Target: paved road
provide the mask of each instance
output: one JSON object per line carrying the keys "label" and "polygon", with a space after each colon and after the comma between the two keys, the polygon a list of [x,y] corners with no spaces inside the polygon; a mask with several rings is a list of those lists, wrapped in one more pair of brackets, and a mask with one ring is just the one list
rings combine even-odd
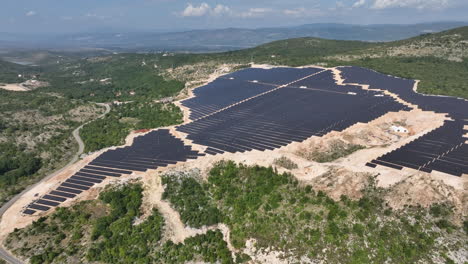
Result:
{"label": "paved road", "polygon": [[[84,150],[84,144],[79,134],[80,129],[86,124],[92,121],[90,121],[75,129],[72,133],[73,136],[77,142],[79,147],[78,150],[74,156],[64,167],[45,177],[39,182],[28,187],[20,193],[15,196],[9,201],[3,205],[0,209],[0,219],[7,210],[24,194],[42,182],[47,180],[55,176],[63,171],[63,170],[77,161]],[[23,264],[23,262],[16,258],[3,248],[3,245],[0,245],[0,258],[2,258],[8,262],[12,264]],[[109,104],[98,103],[96,104],[100,106],[104,106],[106,109],[105,113],[96,118],[96,119],[104,117],[111,109]]]}

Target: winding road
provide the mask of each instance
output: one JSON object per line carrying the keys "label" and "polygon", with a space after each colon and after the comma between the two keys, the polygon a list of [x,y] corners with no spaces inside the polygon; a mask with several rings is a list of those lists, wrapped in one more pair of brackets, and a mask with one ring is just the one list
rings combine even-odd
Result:
{"label": "winding road", "polygon": [[[65,166],[49,175],[45,177],[38,182],[30,186],[25,189],[20,193],[16,195],[9,201],[3,205],[0,209],[0,220],[4,213],[24,194],[42,182],[47,180],[61,173],[64,169],[73,164],[78,160],[80,156],[84,151],[85,146],[79,134],[79,132],[83,126],[95,120],[103,117],[110,112],[111,109],[110,104],[104,103],[96,103],[97,105],[105,107],[106,111],[95,119],[87,122],[76,128],[72,133],[74,138],[78,144],[78,150],[73,157]],[[0,258],[1,258],[12,264],[23,264],[23,262],[12,255],[6,250],[4,248],[2,243],[0,246]]]}

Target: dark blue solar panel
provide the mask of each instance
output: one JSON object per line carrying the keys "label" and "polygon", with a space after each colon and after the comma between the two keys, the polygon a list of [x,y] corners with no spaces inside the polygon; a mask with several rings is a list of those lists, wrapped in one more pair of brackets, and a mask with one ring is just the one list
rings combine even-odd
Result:
{"label": "dark blue solar panel", "polygon": [[31,204],[27,207],[34,209],[42,211],[46,211],[50,209],[50,207],[36,204]]}
{"label": "dark blue solar panel", "polygon": [[25,209],[23,212],[24,214],[31,215],[35,213],[37,211],[29,209]]}

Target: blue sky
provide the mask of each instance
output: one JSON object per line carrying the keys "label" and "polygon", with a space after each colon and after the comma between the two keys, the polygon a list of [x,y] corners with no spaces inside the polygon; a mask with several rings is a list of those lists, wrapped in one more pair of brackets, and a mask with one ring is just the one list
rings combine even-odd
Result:
{"label": "blue sky", "polygon": [[2,7],[0,11],[0,32],[34,32],[38,33],[51,32],[83,32],[107,30],[126,31],[172,31],[194,29],[237,27],[245,27],[249,28],[285,26],[313,23],[324,23],[333,22],[338,23],[371,24],[395,23],[399,24],[436,21],[468,21],[468,0],[462,0],[298,0],[242,0],[220,1],[204,0],[200,1],[170,0],[1,0]]}

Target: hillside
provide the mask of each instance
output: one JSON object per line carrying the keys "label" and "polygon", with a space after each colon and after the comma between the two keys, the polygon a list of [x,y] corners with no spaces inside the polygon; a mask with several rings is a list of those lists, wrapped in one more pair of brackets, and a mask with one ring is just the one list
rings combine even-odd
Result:
{"label": "hillside", "polygon": [[[409,110],[400,105],[389,112],[363,119],[363,115],[375,112],[376,107],[392,101],[377,93],[373,96],[359,88],[367,102],[376,102],[363,109],[345,108],[360,114],[358,121],[348,128],[308,138],[289,141],[281,135],[281,145],[272,134],[305,135],[305,116],[299,115],[314,97],[275,97],[278,102],[287,98],[299,105],[292,119],[286,113],[290,105],[284,108],[266,105],[275,112],[257,113],[254,107],[237,112],[233,106],[246,105],[245,101],[263,96],[253,94],[226,104],[233,113],[225,119],[233,123],[232,131],[216,130],[190,137],[190,132],[202,127],[231,128],[219,122],[221,114],[197,123],[188,120],[188,108],[177,100],[193,96],[192,89],[231,72],[257,64],[255,70],[261,72],[272,65],[335,67],[339,65],[357,65],[397,76],[421,80],[418,92],[468,97],[468,26],[456,29],[387,43],[300,38],[277,41],[244,50],[204,54],[150,53],[144,54],[126,53],[87,57],[62,54],[59,63],[52,63],[55,56],[52,52],[39,68],[3,62],[6,74],[0,82],[15,82],[18,74],[40,72],[38,79],[50,85],[26,92],[1,91],[0,128],[0,204],[65,163],[76,150],[70,135],[71,130],[103,113],[95,102],[113,103],[111,111],[104,117],[86,124],[81,131],[86,153],[77,163],[32,189],[0,221],[0,241],[15,255],[32,263],[243,263],[250,261],[262,263],[409,263],[462,263],[466,261],[467,208],[464,187],[466,176],[448,179],[444,173],[433,175],[414,170],[363,169],[370,158],[400,147],[438,127],[444,122],[444,114],[417,109]],[[58,210],[31,215],[22,214],[24,208],[58,188],[59,184],[78,185],[77,197],[64,199]],[[306,78],[295,78],[295,83],[327,71],[317,82],[320,86],[327,76],[337,91],[329,89],[334,96],[352,96],[334,81],[341,77],[339,70],[318,68]],[[276,143],[273,149],[241,148],[252,130],[263,140]],[[212,146],[196,143],[212,137],[215,144],[242,149],[215,156],[206,151]],[[280,132],[274,131],[275,119],[264,121],[263,116],[279,116],[287,121],[301,122],[299,126],[283,128]],[[123,144],[127,146],[107,152],[107,157],[92,164],[102,153],[98,150]],[[151,137],[148,129],[163,127],[168,137]],[[225,107],[208,100],[200,105],[214,112]],[[409,132],[405,134],[395,133],[391,126],[405,126]],[[183,132],[172,127],[181,123],[194,125]],[[227,93],[206,97],[224,99],[233,96]],[[91,185],[85,185],[83,178],[97,176]],[[191,158],[163,153],[185,153],[189,150]],[[158,163],[158,170],[137,170]],[[298,85],[291,90],[304,92],[307,87]],[[130,174],[121,175],[112,169],[129,170]],[[280,84],[264,83],[260,85],[279,88]],[[5,225],[8,216],[16,221]],[[249,120],[236,123],[245,115]],[[259,138],[253,145],[263,146]],[[343,97],[342,103],[353,100]],[[235,83],[242,78],[229,79]],[[181,144],[171,145],[174,139]]]}
{"label": "hillside", "polygon": [[0,35],[0,46],[33,48],[28,43],[34,42],[36,47],[45,47],[61,49],[100,48],[110,49],[117,51],[135,52],[161,50],[169,51],[210,52],[218,52],[248,48],[279,40],[304,37],[311,37],[335,40],[355,40],[375,42],[382,41],[394,41],[416,36],[424,33],[437,32],[457,27],[468,25],[466,22],[434,22],[415,24],[387,24],[365,25],[330,23],[321,23],[284,27],[250,28],[235,28],[200,30],[190,30],[179,32],[130,32],[115,29],[86,33],[31,35],[8,33]]}

